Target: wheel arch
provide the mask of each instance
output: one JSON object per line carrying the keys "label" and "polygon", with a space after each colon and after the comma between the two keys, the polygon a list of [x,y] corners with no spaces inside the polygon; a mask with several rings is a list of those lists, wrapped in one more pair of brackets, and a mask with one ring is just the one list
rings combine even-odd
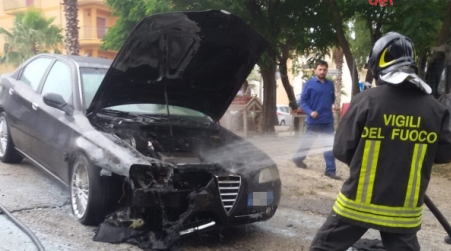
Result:
{"label": "wheel arch", "polygon": [[126,178],[124,175],[118,174],[112,171],[108,168],[106,167],[100,166],[97,164],[95,164],[93,160],[88,153],[86,149],[78,148],[77,148],[69,154],[68,159],[68,171],[67,175],[68,183],[69,187],[70,185],[73,168],[73,165],[76,159],[79,155],[84,155],[91,163],[94,167],[98,168],[99,173],[103,170],[110,173],[110,175],[101,175],[100,173],[100,176],[111,177],[116,176],[124,178]]}

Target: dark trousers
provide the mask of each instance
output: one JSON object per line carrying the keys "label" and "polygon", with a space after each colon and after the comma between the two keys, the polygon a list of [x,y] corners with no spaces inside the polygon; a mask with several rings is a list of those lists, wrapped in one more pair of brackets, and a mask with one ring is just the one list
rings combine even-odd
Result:
{"label": "dark trousers", "polygon": [[[348,249],[364,235],[368,229],[350,224],[341,220],[335,213],[332,213],[318,231],[312,242],[309,251],[344,251]],[[385,250],[392,251],[420,251],[420,246],[416,234],[417,233],[401,234],[384,232],[380,231],[381,237]]]}
{"label": "dark trousers", "polygon": [[[334,123],[320,124],[306,124],[306,132],[302,135],[301,140],[301,144],[298,150],[292,159],[296,163],[304,161],[306,157],[308,152],[319,153],[323,153],[326,164],[325,174],[335,174],[336,171],[335,158],[332,152],[333,141],[334,135]],[[319,137],[321,141],[322,149],[311,149],[312,146]]]}

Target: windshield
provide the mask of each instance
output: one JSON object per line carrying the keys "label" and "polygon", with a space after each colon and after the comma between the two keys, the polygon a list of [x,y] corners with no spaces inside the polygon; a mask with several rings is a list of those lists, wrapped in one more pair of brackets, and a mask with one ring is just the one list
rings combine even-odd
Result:
{"label": "windshield", "polygon": [[[108,69],[104,68],[80,68],[81,74],[82,85],[83,99],[85,110],[89,107]],[[132,113],[151,114],[167,114],[167,110],[166,105],[162,104],[149,104],[131,104],[119,105],[105,108],[107,109],[119,111]],[[169,105],[169,113],[172,115],[177,115],[199,117],[207,117],[206,115],[200,112],[190,109],[182,107],[177,106]]]}
{"label": "windshield", "polygon": [[[163,114],[167,114],[167,110],[166,105],[162,104],[127,104],[125,105],[119,105],[105,108],[108,109],[115,110],[119,111],[132,113],[151,114],[157,114],[155,115]],[[187,108],[177,106],[169,105],[169,113],[172,115],[190,116],[197,117],[206,117],[206,115],[200,112]]]}
{"label": "windshield", "polygon": [[84,107],[86,109],[89,107],[107,71],[107,69],[105,68],[80,68],[81,74],[82,87]]}

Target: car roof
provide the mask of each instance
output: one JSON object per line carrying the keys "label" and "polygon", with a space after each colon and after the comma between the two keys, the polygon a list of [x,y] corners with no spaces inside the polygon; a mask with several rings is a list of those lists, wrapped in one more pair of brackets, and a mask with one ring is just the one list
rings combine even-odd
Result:
{"label": "car roof", "polygon": [[[80,67],[100,67],[109,68],[113,60],[101,58],[88,57],[72,55],[54,54],[46,54],[48,55],[56,58],[70,60],[74,62]],[[46,55],[44,54],[39,54],[42,55]]]}

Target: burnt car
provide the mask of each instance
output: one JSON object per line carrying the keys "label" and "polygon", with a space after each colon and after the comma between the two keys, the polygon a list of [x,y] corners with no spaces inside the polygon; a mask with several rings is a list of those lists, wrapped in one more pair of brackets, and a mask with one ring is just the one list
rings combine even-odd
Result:
{"label": "burnt car", "polygon": [[114,60],[65,55],[40,54],[30,59],[12,73],[1,75],[0,108],[0,159],[6,163],[18,163],[25,157],[70,188],[72,212],[82,224],[96,224],[107,222],[117,226],[132,226],[139,228],[159,229],[167,227],[168,223],[177,223],[177,230],[180,235],[227,225],[248,223],[270,219],[276,211],[281,195],[281,183],[276,165],[267,155],[250,143],[220,126],[218,122],[266,47],[266,41],[237,17],[224,11],[211,10],[199,12],[184,12],[160,14],[145,18],[134,28]]}

